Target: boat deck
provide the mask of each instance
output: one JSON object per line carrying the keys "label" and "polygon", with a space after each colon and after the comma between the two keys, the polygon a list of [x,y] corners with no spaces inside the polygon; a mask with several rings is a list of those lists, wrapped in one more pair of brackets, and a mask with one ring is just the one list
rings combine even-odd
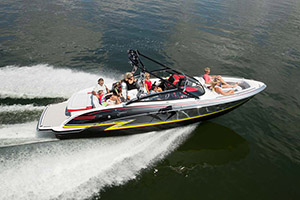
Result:
{"label": "boat deck", "polygon": [[49,105],[45,111],[44,115],[41,122],[40,126],[44,128],[51,127],[56,127],[61,125],[63,121],[64,121],[70,117],[66,115],[66,110],[67,102],[62,102],[62,103],[51,105]]}

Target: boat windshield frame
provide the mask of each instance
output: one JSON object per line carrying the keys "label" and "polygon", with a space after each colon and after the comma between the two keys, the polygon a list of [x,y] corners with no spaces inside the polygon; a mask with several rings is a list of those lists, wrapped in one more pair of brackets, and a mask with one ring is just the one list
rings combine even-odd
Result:
{"label": "boat windshield frame", "polygon": [[[126,102],[126,105],[139,101],[149,98],[164,94],[179,92],[191,98],[199,99],[199,96],[202,96],[205,92],[204,86],[195,78],[194,77],[182,72],[178,70],[173,69],[147,56],[141,53],[137,50],[128,50],[128,57],[130,61],[129,63],[130,63],[133,68],[132,72],[134,73],[138,71],[138,70],[143,73],[147,72],[153,76],[157,78],[162,82],[166,84],[171,88],[165,91],[149,94],[143,95],[139,95],[135,98]],[[183,75],[184,79],[183,80],[183,86],[177,85],[174,84],[167,79],[165,79],[155,74],[155,73],[159,72],[166,72],[170,74],[171,75]],[[141,60],[140,57],[142,57],[162,67],[162,68],[151,70],[147,70],[145,66]],[[193,84],[199,88],[201,88],[201,95],[198,96],[186,90],[186,86],[190,86],[188,85]]]}

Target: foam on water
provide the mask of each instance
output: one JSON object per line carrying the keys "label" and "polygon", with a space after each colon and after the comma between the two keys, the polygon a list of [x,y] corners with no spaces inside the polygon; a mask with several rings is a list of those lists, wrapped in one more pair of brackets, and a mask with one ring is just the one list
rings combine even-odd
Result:
{"label": "foam on water", "polygon": [[[8,125],[0,125],[0,180],[5,180],[0,183],[0,199],[84,199],[92,196],[107,186],[120,185],[136,177],[141,170],[150,166],[155,162],[165,157],[168,153],[176,148],[189,134],[196,126],[192,126],[164,131],[148,133],[123,137],[83,139],[77,140],[65,140],[61,141],[54,138],[43,138],[37,137],[36,128],[37,121],[27,123]],[[44,64],[27,67],[8,66],[0,69],[0,78],[2,83],[0,87],[0,97],[21,98],[61,97],[68,98],[74,93],[82,89],[94,86],[98,79],[98,75],[75,71],[68,69],[58,69]],[[29,105],[0,105],[0,112],[19,112],[37,110],[43,110],[42,106]],[[109,86],[114,80],[104,75],[105,83]]]}
{"label": "foam on water", "polygon": [[36,129],[37,121],[33,121],[35,122],[30,122],[21,124],[5,125],[0,125],[0,148],[3,147],[14,146],[28,144],[43,142],[53,141],[58,139],[55,139],[54,135],[47,135],[47,137],[40,137],[42,138],[37,137]]}
{"label": "foam on water", "polygon": [[9,139],[18,138],[35,138],[36,136],[36,130],[35,130],[37,123],[37,121],[33,121],[35,122],[31,122],[20,124],[2,125],[0,125],[0,139],[6,139],[11,138]]}
{"label": "foam on water", "polygon": [[[0,96],[3,97],[31,98],[40,97],[60,97],[69,98],[73,93],[86,88],[92,87],[96,84],[98,79],[100,75],[91,74],[83,72],[76,71],[68,69],[54,68],[46,64],[41,64],[28,67],[9,66],[0,68],[0,78],[1,82],[0,87]],[[105,79],[105,85],[106,83],[109,87],[115,80],[105,76],[101,76]]]}
{"label": "foam on water", "polygon": [[22,105],[17,104],[13,105],[0,105],[0,114],[4,112],[16,112],[33,111],[41,111],[45,108],[42,106],[35,106],[32,104]]}
{"label": "foam on water", "polygon": [[105,187],[115,185],[119,185],[135,178],[141,170],[147,168],[155,162],[165,157],[168,153],[176,148],[189,134],[196,126],[190,126],[165,131],[148,133],[123,137],[106,138],[62,141],[49,143],[28,145],[28,148],[6,148],[4,153],[0,153],[0,179],[5,180],[0,187],[0,199],[81,199],[90,197],[98,192]]}

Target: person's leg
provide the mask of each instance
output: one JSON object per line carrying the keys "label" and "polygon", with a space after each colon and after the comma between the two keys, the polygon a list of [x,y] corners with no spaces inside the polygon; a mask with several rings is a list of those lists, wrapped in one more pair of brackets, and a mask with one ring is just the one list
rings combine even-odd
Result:
{"label": "person's leg", "polygon": [[227,93],[228,95],[233,94],[234,94],[234,90],[229,90]]}
{"label": "person's leg", "polygon": [[223,82],[221,87],[224,88],[232,88],[234,86],[226,83],[224,84]]}
{"label": "person's leg", "polygon": [[120,97],[116,96],[116,104],[120,104],[121,102],[121,101]]}
{"label": "person's leg", "polygon": [[[229,88],[230,85],[225,82],[221,76],[218,76],[217,80],[219,80],[222,84],[223,89],[224,88]],[[224,86],[225,86],[226,87],[224,87]]]}
{"label": "person's leg", "polygon": [[225,88],[234,88],[238,86],[238,83],[236,83],[233,85],[231,85],[227,83],[222,79],[224,78],[219,77],[219,79],[222,84],[222,86],[220,87]]}

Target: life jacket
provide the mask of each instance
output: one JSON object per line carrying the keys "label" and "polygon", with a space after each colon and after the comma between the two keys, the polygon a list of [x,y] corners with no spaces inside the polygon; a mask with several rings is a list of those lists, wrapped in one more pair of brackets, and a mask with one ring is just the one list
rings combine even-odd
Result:
{"label": "life jacket", "polygon": [[106,100],[104,96],[104,94],[100,94],[102,95],[99,95],[99,102],[101,105],[106,102]]}

